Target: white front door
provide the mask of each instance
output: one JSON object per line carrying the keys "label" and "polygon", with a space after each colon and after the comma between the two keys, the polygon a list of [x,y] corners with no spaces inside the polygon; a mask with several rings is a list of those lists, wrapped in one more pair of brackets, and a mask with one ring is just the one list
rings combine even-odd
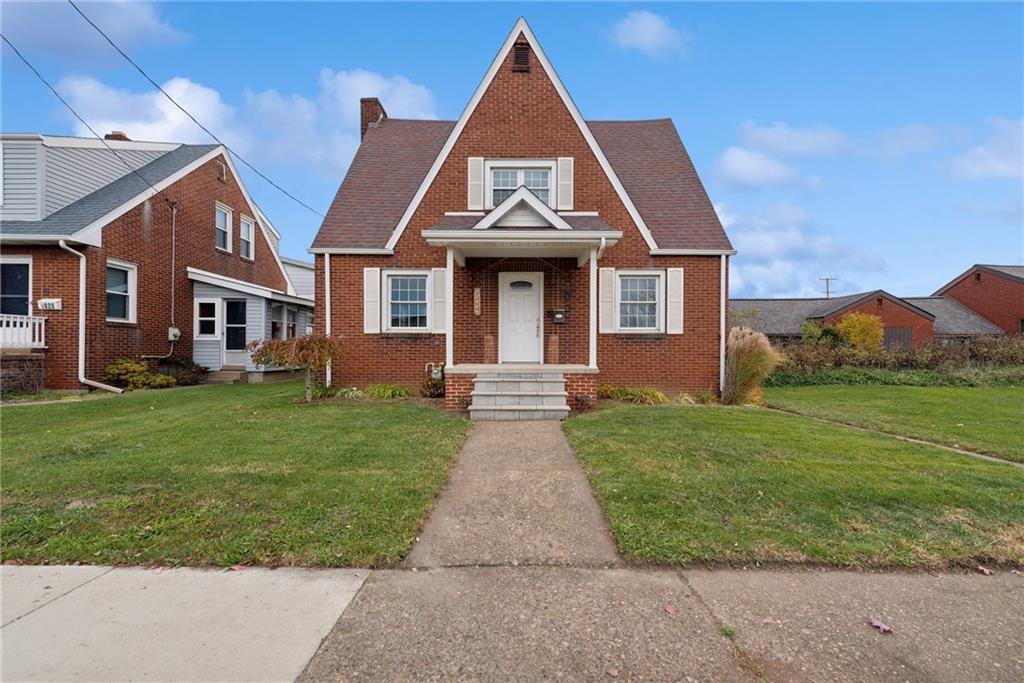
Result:
{"label": "white front door", "polygon": [[543,358],[543,272],[522,273],[502,272],[499,276],[499,361],[503,363],[541,363]]}
{"label": "white front door", "polygon": [[225,299],[224,303],[225,307],[224,325],[224,366],[244,366],[249,358],[246,349],[246,300]]}

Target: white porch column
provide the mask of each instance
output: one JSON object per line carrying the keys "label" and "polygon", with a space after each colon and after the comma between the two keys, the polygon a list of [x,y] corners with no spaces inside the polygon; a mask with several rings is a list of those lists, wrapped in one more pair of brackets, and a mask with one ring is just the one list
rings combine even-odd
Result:
{"label": "white porch column", "polygon": [[591,248],[589,261],[590,265],[589,282],[589,293],[590,297],[589,314],[589,367],[593,369],[597,369],[597,340],[598,300],[597,278],[598,274],[597,262],[598,248]]}
{"label": "white porch column", "polygon": [[454,328],[454,251],[452,247],[448,247],[446,251],[446,279],[445,302],[446,307],[445,324],[446,367],[451,368],[454,364],[453,332]]}

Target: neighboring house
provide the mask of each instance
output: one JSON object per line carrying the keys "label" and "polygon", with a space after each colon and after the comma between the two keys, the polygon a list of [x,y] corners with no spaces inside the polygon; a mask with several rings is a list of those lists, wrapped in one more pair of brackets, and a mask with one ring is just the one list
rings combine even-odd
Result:
{"label": "neighboring house", "polygon": [[2,200],[0,204],[0,300],[0,341],[7,373],[23,358],[26,366],[43,365],[46,388],[71,389],[102,385],[105,366],[120,357],[145,358],[155,363],[171,353],[191,358],[213,371],[234,367],[258,380],[265,369],[252,365],[245,345],[256,339],[302,333],[312,316],[312,299],[298,296],[278,255],[279,234],[251,200],[223,146],[136,142],[117,132],[107,136],[106,145],[100,140],[32,134],[2,134]]}
{"label": "neighboring house", "polygon": [[474,418],[508,419],[564,416],[568,407],[595,400],[597,383],[660,386],[668,390],[719,390],[726,325],[727,259],[734,252],[671,120],[584,121],[524,19],[518,20],[458,121],[391,120],[375,97],[362,100],[362,143],[310,250],[315,256],[317,293],[316,330],[342,339],[346,349],[329,370],[328,380],[349,384],[387,382],[419,387],[428,364],[445,367],[446,405],[451,408],[470,406]]}
{"label": "neighboring house", "polygon": [[882,290],[829,298],[787,299],[730,299],[733,324],[747,326],[764,333],[775,343],[793,343],[801,340],[801,327],[806,320],[822,325],[834,325],[847,315],[854,312],[876,315],[882,319],[884,327],[884,343],[886,348],[897,349],[918,348],[932,342],[937,322],[935,314],[906,300],[894,296]]}
{"label": "neighboring house", "polygon": [[942,296],[954,299],[1000,328],[1007,335],[1024,335],[1024,265],[990,265],[976,264],[935,292],[934,296]]}
{"label": "neighboring house", "polygon": [[315,285],[315,271],[314,264],[309,262],[299,260],[282,256],[281,261],[288,276],[295,290],[296,295],[308,299],[314,299]]}
{"label": "neighboring house", "polygon": [[934,340],[939,343],[962,343],[981,337],[992,337],[1003,336],[1003,330],[954,299],[940,296],[929,297],[904,297],[904,301],[934,315]]}

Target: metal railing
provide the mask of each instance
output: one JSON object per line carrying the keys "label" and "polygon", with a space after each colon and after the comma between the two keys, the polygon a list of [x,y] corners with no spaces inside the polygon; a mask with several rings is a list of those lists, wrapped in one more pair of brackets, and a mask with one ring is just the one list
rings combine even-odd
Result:
{"label": "metal railing", "polygon": [[45,348],[45,317],[37,316],[6,314],[0,314],[0,347],[17,348]]}

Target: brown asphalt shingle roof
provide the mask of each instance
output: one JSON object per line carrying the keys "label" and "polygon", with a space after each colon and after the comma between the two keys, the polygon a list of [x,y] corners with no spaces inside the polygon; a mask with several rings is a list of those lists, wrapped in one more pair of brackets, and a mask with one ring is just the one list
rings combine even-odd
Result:
{"label": "brown asphalt shingle roof", "polygon": [[[670,119],[643,121],[597,121],[587,123],[660,248],[703,249],[718,250],[732,247],[674,126]],[[377,126],[370,126],[311,247],[315,248],[383,248],[456,123],[451,121],[385,119]],[[603,219],[590,217],[571,217],[575,229],[609,229]],[[626,226],[609,226],[619,230]]]}

